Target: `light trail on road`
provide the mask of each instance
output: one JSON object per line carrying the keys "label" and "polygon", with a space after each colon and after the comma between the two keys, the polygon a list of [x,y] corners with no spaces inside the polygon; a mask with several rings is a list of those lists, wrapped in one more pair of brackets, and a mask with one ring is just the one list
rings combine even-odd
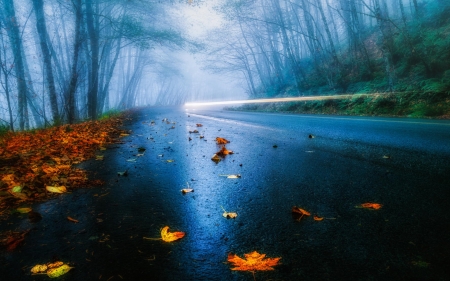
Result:
{"label": "light trail on road", "polygon": [[185,103],[185,107],[205,106],[224,105],[241,104],[264,103],[286,102],[299,101],[307,101],[326,100],[349,99],[355,97],[368,97],[372,96],[383,95],[382,93],[374,93],[370,94],[348,94],[338,95],[316,96],[289,97],[283,98],[273,98],[259,99],[237,100],[224,101],[208,102],[191,102]]}

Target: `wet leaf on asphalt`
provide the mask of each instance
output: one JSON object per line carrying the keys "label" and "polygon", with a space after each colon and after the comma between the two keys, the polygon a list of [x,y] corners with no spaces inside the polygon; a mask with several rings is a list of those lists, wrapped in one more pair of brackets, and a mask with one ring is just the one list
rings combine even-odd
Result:
{"label": "wet leaf on asphalt", "polygon": [[235,153],[233,151],[229,150],[226,149],[225,145],[223,145],[220,151],[219,151],[215,153],[219,156],[223,156]]}
{"label": "wet leaf on asphalt", "polygon": [[211,159],[213,161],[216,163],[220,162],[221,160],[221,158],[216,154],[214,154]]}
{"label": "wet leaf on asphalt", "polygon": [[227,212],[221,205],[221,207],[224,212],[222,215],[224,215],[222,216],[228,219],[231,218],[235,218],[237,217],[237,213],[233,212]]}
{"label": "wet leaf on asphalt", "polygon": [[239,174],[222,174],[218,176],[228,177],[226,178],[230,179],[236,179],[241,178],[241,175]]}
{"label": "wet leaf on asphalt", "polygon": [[166,226],[161,230],[161,237],[163,241],[168,242],[172,242],[182,238],[186,235],[185,234],[184,232],[177,231],[179,232],[168,232],[169,228],[170,227]]}
{"label": "wet leaf on asphalt", "polygon": [[32,267],[30,271],[35,274],[42,273],[46,272],[48,268],[47,265],[43,264],[45,265],[43,265],[38,264],[33,267]]}
{"label": "wet leaf on asphalt", "polygon": [[216,137],[216,143],[219,144],[226,144],[231,142],[227,140],[227,139],[219,137]]}
{"label": "wet leaf on asphalt", "polygon": [[292,214],[295,220],[299,221],[305,216],[310,216],[310,213],[307,211],[301,208],[295,206],[293,207],[292,208]]}
{"label": "wet leaf on asphalt", "polygon": [[46,186],[46,190],[53,193],[63,193],[67,192],[67,190],[65,186]]}
{"label": "wet leaf on asphalt", "polygon": [[317,216],[316,216],[316,215],[312,218],[316,221],[321,221],[325,218]]}
{"label": "wet leaf on asphalt", "polygon": [[56,268],[52,268],[47,271],[47,275],[51,278],[56,278],[65,274],[70,271],[73,267],[68,266],[70,265],[65,264],[61,266]]}
{"label": "wet leaf on asphalt", "polygon": [[370,203],[364,203],[359,206],[356,207],[363,208],[372,209],[377,210],[381,208],[382,206],[382,204],[376,203],[372,203],[368,202]]}
{"label": "wet leaf on asphalt", "polygon": [[123,172],[117,172],[118,176],[128,176],[128,169]]}
{"label": "wet leaf on asphalt", "polygon": [[72,222],[76,223],[80,222],[79,221],[69,216],[68,215],[67,219]]}
{"label": "wet leaf on asphalt", "polygon": [[230,269],[237,271],[263,271],[274,270],[274,266],[278,265],[278,263],[281,257],[273,258],[265,258],[266,254],[261,254],[256,251],[250,253],[244,254],[245,260],[235,254],[229,253],[228,256],[227,261],[233,264],[235,267]]}

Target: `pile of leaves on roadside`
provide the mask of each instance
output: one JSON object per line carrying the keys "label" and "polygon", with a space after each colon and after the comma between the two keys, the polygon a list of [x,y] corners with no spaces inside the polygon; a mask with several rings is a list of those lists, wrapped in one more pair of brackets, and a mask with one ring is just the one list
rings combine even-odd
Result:
{"label": "pile of leaves on roadside", "polygon": [[74,166],[79,163],[94,156],[97,149],[103,149],[104,145],[116,142],[116,138],[120,133],[119,127],[124,119],[124,115],[99,121],[90,121],[72,125],[65,125],[27,132],[9,133],[0,138],[0,215],[4,214],[5,209],[13,207],[22,202],[28,202],[46,198],[50,187],[56,187],[56,190],[69,190],[80,186],[95,183],[89,182],[85,171]]}

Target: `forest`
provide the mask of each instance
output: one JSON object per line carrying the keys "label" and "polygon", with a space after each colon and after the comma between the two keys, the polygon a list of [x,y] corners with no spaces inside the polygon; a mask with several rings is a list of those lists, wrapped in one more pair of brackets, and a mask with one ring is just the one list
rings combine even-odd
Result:
{"label": "forest", "polygon": [[[178,105],[203,98],[202,89],[182,73],[190,72],[182,61],[183,54],[195,55],[204,72],[214,73],[225,81],[233,81],[234,92],[242,92],[246,98],[352,94],[359,94],[350,100],[284,104],[282,110],[318,112],[317,108],[328,108],[328,114],[351,107],[351,114],[362,114],[377,106],[393,114],[408,115],[412,109],[422,112],[422,116],[444,116],[449,113],[450,75],[450,3],[446,0],[241,0],[218,1],[173,0],[161,1],[139,0],[126,1],[114,0],[31,0],[0,0],[0,124],[3,131],[16,131],[98,119],[112,112],[143,105]],[[207,9],[220,24],[212,26],[196,26],[183,18],[183,12],[186,8],[199,13]],[[216,89],[205,94],[212,99],[227,98]],[[387,94],[383,99],[369,98],[360,95],[369,93]],[[191,29],[203,29],[205,34],[196,36]]]}
{"label": "forest", "polygon": [[[282,103],[265,105],[246,105],[243,109],[281,110],[320,113],[380,114],[405,115],[412,113],[413,117],[449,115],[450,73],[450,36],[450,2],[442,0],[421,1],[417,0],[373,0],[277,1],[261,0],[257,1],[229,1],[221,8],[229,21],[228,31],[239,36],[219,36],[231,39],[214,53],[218,56],[213,59],[220,68],[232,71],[241,71],[247,83],[247,91],[251,97],[278,97],[344,94],[356,94],[381,93],[374,97],[357,95],[351,100]],[[228,58],[221,61],[219,57]]]}

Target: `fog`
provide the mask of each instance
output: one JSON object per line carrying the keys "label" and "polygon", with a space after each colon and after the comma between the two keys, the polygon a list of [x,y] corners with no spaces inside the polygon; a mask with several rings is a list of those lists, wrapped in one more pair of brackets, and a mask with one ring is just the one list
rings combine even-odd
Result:
{"label": "fog", "polygon": [[232,0],[227,1],[213,0],[122,1],[80,0],[67,1],[53,0],[0,0],[0,124],[4,129],[19,130],[97,119],[113,110],[123,110],[137,106],[157,106],[180,105],[189,102],[239,100],[243,99],[373,93],[437,93],[448,92],[450,85],[450,62],[448,34],[450,3],[443,0],[258,0],[254,1]]}

